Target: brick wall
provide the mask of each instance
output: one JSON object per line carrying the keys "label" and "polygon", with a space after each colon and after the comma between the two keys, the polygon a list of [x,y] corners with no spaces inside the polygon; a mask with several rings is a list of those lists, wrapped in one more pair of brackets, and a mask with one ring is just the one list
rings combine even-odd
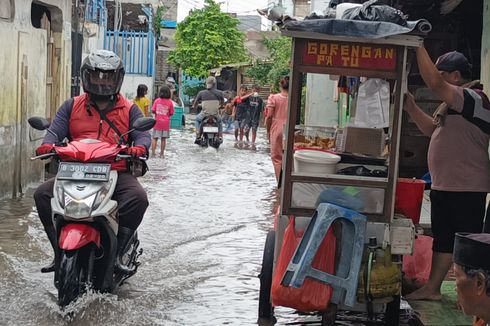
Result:
{"label": "brick wall", "polygon": [[168,57],[170,49],[160,49],[157,51],[156,64],[155,83],[154,81],[155,89],[156,92],[160,86],[165,84],[166,77],[167,77],[169,72],[176,72],[177,70],[171,65],[167,62]]}
{"label": "brick wall", "polygon": [[[168,56],[170,51],[175,48],[175,43],[173,36],[175,33],[175,29],[163,28],[160,31],[160,41],[158,42],[159,46],[157,53],[156,60],[156,71],[154,85],[156,93],[160,86],[165,84],[165,81],[169,73],[173,73],[177,74],[177,69],[171,65],[167,62]],[[164,3],[165,11],[163,15],[163,20],[176,21],[177,19],[177,0],[166,0]]]}

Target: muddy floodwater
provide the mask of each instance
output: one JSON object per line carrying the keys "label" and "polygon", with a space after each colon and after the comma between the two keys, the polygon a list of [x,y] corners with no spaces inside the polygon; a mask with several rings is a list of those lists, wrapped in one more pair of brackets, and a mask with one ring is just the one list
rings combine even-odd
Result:
{"label": "muddy floodwater", "polygon": [[[273,225],[272,213],[277,203],[274,174],[264,134],[260,134],[255,150],[249,146],[236,146],[232,135],[226,135],[223,145],[219,150],[200,148],[192,143],[193,135],[190,129],[172,130],[165,158],[153,158],[149,160],[150,172],[140,180],[148,193],[150,206],[138,231],[144,252],[140,259],[142,263],[137,274],[133,277],[114,294],[89,293],[67,309],[70,313],[60,311],[56,303],[56,293],[51,274],[41,274],[38,270],[51,259],[52,253],[34,207],[31,190],[21,199],[0,201],[0,325],[252,325],[257,323],[257,314],[260,268],[266,233]],[[311,316],[297,316],[292,309],[277,308],[278,325],[295,324],[319,320]]]}

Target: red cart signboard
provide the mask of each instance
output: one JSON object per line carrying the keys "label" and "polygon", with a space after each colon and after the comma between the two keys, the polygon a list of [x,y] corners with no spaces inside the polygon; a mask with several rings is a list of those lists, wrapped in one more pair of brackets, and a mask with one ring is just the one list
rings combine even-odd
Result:
{"label": "red cart signboard", "polygon": [[395,47],[391,46],[351,43],[345,43],[333,41],[315,40],[303,42],[302,59],[302,64],[308,65],[334,67],[341,68],[353,68],[392,71],[396,70],[396,51]]}

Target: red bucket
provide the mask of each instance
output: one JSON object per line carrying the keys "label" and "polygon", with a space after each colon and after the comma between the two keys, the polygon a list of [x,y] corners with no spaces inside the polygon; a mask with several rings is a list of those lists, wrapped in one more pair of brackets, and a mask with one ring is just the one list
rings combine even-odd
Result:
{"label": "red bucket", "polygon": [[425,181],[419,179],[399,178],[397,184],[396,188],[395,201],[395,213],[399,213],[404,215],[412,220],[414,224],[418,224],[420,220],[420,216],[423,197],[425,186]]}

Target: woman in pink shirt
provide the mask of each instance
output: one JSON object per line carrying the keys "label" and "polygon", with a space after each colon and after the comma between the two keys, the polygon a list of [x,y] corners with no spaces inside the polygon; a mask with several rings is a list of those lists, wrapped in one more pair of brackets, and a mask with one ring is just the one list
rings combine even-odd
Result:
{"label": "woman in pink shirt", "polygon": [[159,137],[161,140],[161,149],[160,156],[163,157],[166,144],[166,140],[169,136],[170,132],[170,118],[174,113],[174,108],[173,104],[171,100],[171,92],[169,87],[165,85],[162,85],[159,91],[159,98],[155,100],[152,107],[152,111],[156,120],[156,123],[153,130],[153,136],[151,149],[152,151],[152,156],[155,156],[155,151]]}
{"label": "woman in pink shirt", "polygon": [[266,108],[267,108],[266,126],[271,146],[271,157],[277,181],[279,181],[282,164],[283,150],[283,129],[287,120],[288,102],[289,76],[285,76],[280,81],[281,93],[273,94],[269,96]]}

